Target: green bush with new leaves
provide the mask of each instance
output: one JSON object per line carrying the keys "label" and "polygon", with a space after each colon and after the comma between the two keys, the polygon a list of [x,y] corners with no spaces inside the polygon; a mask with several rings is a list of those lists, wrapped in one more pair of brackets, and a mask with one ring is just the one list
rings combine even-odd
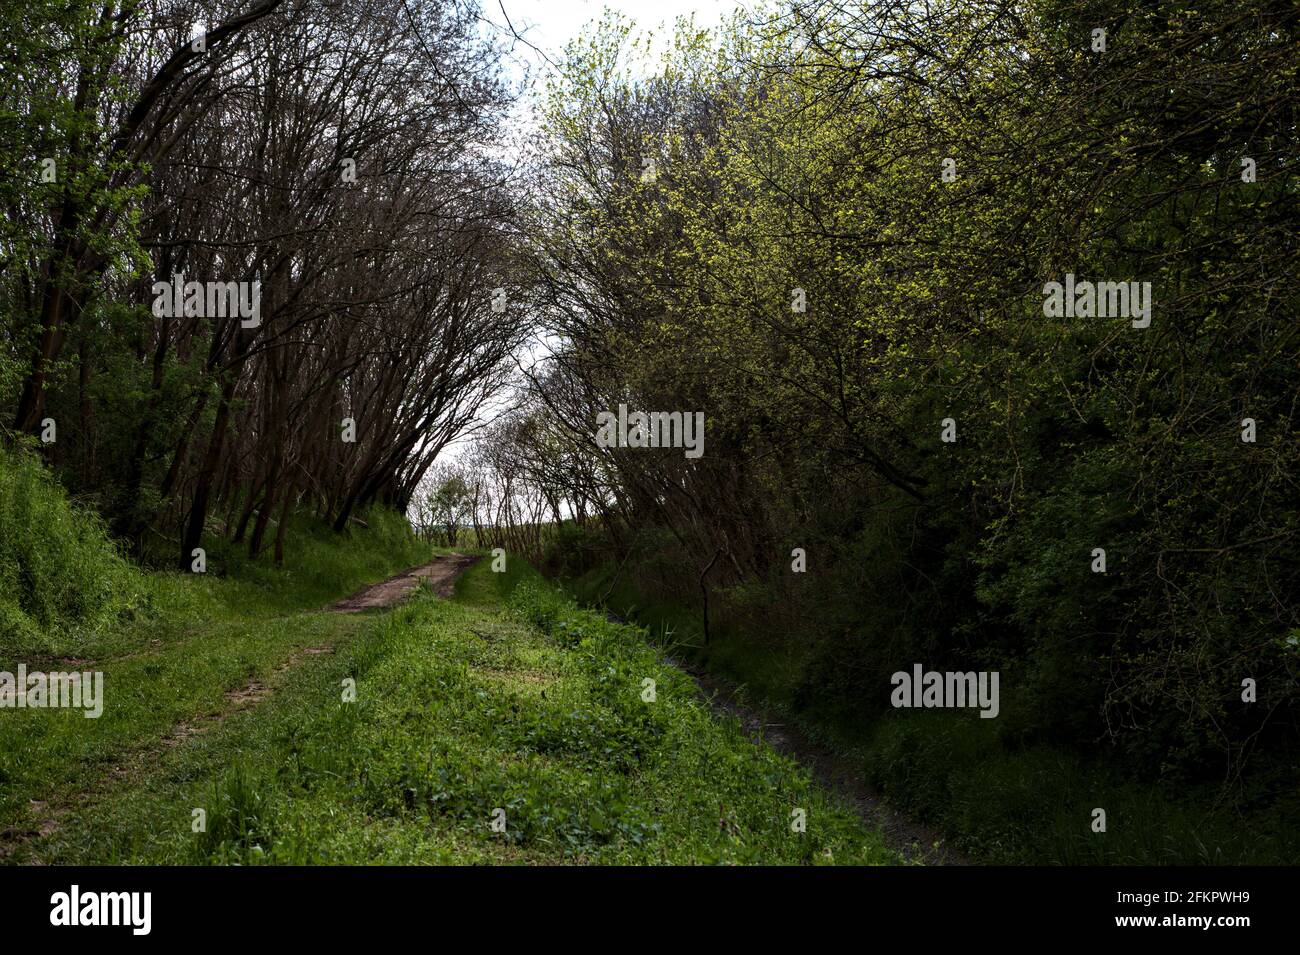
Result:
{"label": "green bush with new leaves", "polygon": [[[1300,654],[1288,638],[1300,623],[1300,198],[1296,147],[1300,14],[1288,5],[956,0],[935,5],[812,2],[735,20],[713,35],[683,28],[661,62],[639,67],[631,27],[613,19],[573,48],[545,115],[550,181],[537,240],[561,359],[540,390],[515,466],[573,506],[607,542],[577,570],[615,566],[647,595],[709,610],[715,641],[699,651],[748,678],[761,671],[796,711],[818,713],[855,732],[889,711],[889,674],[912,667],[1001,670],[1008,739],[1070,748],[1139,780],[1215,784],[1234,805],[1268,806],[1294,787],[1300,756]],[[704,410],[706,454],[583,445],[596,413],[624,402],[631,409]],[[1045,308],[1046,284],[1087,281],[1150,284],[1149,309],[1069,318]],[[530,460],[582,448],[592,479],[555,481]],[[807,573],[791,572],[793,548],[806,550]]]}
{"label": "green bush with new leaves", "polygon": [[36,457],[28,451],[0,449],[0,615],[0,652],[21,648],[48,651],[72,637],[74,642],[142,600],[139,573],[119,554],[96,514],[73,504]]}

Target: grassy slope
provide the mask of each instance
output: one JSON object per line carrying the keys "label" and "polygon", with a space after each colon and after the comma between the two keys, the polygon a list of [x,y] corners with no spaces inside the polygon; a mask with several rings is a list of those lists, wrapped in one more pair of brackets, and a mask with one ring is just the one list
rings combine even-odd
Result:
{"label": "grassy slope", "polygon": [[[660,862],[877,863],[896,860],[852,813],[812,784],[796,765],[743,737],[738,724],[717,722],[685,676],[659,662],[640,633],[563,604],[526,564],[513,560],[508,574],[494,574],[483,560],[462,577],[455,603],[422,596],[394,611],[331,619],[308,613],[286,619],[277,638],[256,618],[241,625],[277,645],[276,660],[293,646],[337,638],[337,653],[310,656],[274,677],[277,692],[254,709],[239,711],[178,746],[156,746],[117,776],[101,781],[53,834],[26,847],[44,861],[71,863],[303,863]],[[230,681],[203,672],[186,674],[212,700]],[[198,645],[227,646],[240,630],[233,622],[227,630],[205,632]],[[790,831],[794,808],[807,810],[807,834]],[[506,833],[493,833],[489,819],[497,807],[505,809]],[[192,833],[192,809],[207,810],[206,832]],[[341,701],[345,678],[356,679],[357,702]],[[643,679],[656,680],[657,701],[642,702]],[[171,675],[160,671],[149,687],[169,686]],[[149,722],[154,732],[180,709]]]}
{"label": "grassy slope", "polygon": [[[57,629],[38,636],[36,646],[13,630],[0,637],[0,669],[13,673],[21,661],[31,670],[104,672],[104,714],[95,720],[71,710],[0,709],[0,830],[26,824],[30,799],[59,805],[111,767],[178,724],[227,708],[226,693],[246,686],[252,680],[275,683],[277,667],[299,648],[332,644],[356,627],[355,618],[299,612],[347,595],[361,586],[431,557],[429,548],[412,540],[396,517],[375,513],[371,527],[338,540],[315,520],[296,520],[287,565],[283,569],[245,561],[220,542],[205,542],[213,556],[212,573],[202,576],[170,572],[135,573],[136,605],[145,608],[134,620],[96,627]],[[238,576],[217,576],[221,569],[233,570]]]}
{"label": "grassy slope", "polygon": [[[1211,811],[1213,792],[1173,794],[1118,778],[1103,766],[1051,746],[1009,747],[997,736],[996,720],[980,720],[973,713],[898,710],[869,726],[847,725],[817,710],[817,699],[798,707],[793,694],[800,681],[800,661],[763,650],[760,642],[723,627],[711,627],[711,643],[706,652],[698,613],[647,598],[634,584],[635,572],[603,566],[566,585],[580,602],[604,602],[611,611],[642,624],[656,641],[738,683],[744,696],[777,710],[815,737],[861,759],[866,780],[886,795],[895,807],[942,831],[962,851],[979,860],[1007,864],[1293,864],[1300,855],[1300,834],[1286,807],[1267,816],[1244,819]],[[1094,833],[1090,826],[1094,807],[1107,810],[1107,833]]]}
{"label": "grassy slope", "polygon": [[75,634],[85,635],[140,608],[139,574],[121,557],[105,535],[102,523],[93,512],[76,506],[34,453],[10,448],[0,440],[0,658],[8,652],[68,652]]}

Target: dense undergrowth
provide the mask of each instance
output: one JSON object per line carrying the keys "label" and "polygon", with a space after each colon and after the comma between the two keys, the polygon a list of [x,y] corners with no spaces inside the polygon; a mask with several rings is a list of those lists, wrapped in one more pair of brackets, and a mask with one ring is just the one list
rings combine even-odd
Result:
{"label": "dense undergrowth", "polygon": [[[809,630],[801,647],[773,640],[765,629],[742,616],[714,620],[706,647],[698,609],[655,590],[656,575],[649,566],[610,564],[566,579],[566,587],[580,601],[601,606],[642,624],[653,642],[738,684],[742,698],[782,713],[814,737],[861,760],[864,779],[882,793],[894,807],[938,829],[955,847],[979,861],[1004,864],[1291,864],[1300,854],[1295,820],[1300,817],[1300,794],[1280,792],[1261,807],[1234,806],[1215,785],[1175,786],[1126,774],[1106,758],[1103,746],[1091,754],[1048,741],[1024,739],[1012,719],[982,720],[973,712],[894,710],[879,714],[849,705],[834,684],[809,692],[828,636]],[[1092,831],[1093,809],[1106,810],[1106,833]],[[1014,697],[1015,687],[1003,683],[1004,700]]]}
{"label": "dense undergrowth", "polygon": [[[403,517],[376,506],[358,524],[340,536],[321,519],[302,513],[291,514],[290,534],[293,544],[282,567],[265,558],[250,560],[245,549],[218,535],[204,536],[207,572],[198,574],[166,569],[144,569],[128,560],[106,534],[103,522],[93,511],[76,505],[34,455],[0,448],[0,658],[67,656],[96,657],[121,651],[167,630],[199,622],[262,614],[283,614],[314,607],[351,592],[378,575],[396,572],[427,558],[430,546],[417,540]],[[156,537],[144,556],[144,565],[170,566],[170,542]]]}
{"label": "dense undergrowth", "polygon": [[0,650],[21,648],[53,650],[75,630],[91,631],[138,608],[146,599],[141,576],[125,561],[105,535],[102,523],[94,512],[73,505],[62,488],[33,454],[0,447]]}

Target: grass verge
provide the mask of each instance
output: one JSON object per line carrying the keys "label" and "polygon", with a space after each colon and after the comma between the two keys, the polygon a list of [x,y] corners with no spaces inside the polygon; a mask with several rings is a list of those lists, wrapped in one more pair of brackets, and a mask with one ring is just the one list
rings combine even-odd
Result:
{"label": "grass verge", "polygon": [[[576,608],[519,560],[497,575],[485,559],[466,571],[453,602],[421,595],[392,612],[358,615],[352,636],[284,673],[279,689],[254,709],[243,710],[101,787],[54,832],[31,846],[42,861],[66,863],[766,863],[890,863],[898,860],[851,810],[814,784],[797,764],[746,738],[737,722],[716,720],[688,677],[661,662],[641,631]],[[195,832],[196,809],[203,810],[203,831]],[[791,824],[806,817],[806,833]]]}
{"label": "grass verge", "polygon": [[21,662],[30,671],[103,673],[103,713],[93,720],[77,709],[0,709],[0,830],[10,841],[27,836],[45,807],[63,806],[112,767],[183,722],[211,717],[232,707],[231,696],[252,684],[271,686],[278,680],[277,667],[305,648],[331,646],[356,628],[354,619],[319,612],[328,603],[407,566],[431,559],[430,548],[414,540],[399,517],[376,510],[369,515],[369,527],[338,538],[316,520],[296,517],[290,561],[282,568],[242,560],[222,541],[205,541],[223,569],[232,569],[239,575],[188,575],[171,571],[133,572],[140,595],[135,612],[95,628],[47,630],[35,646],[12,632],[0,645],[0,671],[16,673]]}

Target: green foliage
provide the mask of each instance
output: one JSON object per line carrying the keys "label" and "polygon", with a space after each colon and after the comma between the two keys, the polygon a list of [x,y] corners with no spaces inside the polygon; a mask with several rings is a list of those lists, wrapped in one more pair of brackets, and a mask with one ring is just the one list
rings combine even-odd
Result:
{"label": "green foliage", "polygon": [[[1071,695],[1054,698],[1052,707],[1039,712],[1040,694],[1005,693],[1006,685],[1029,678],[1022,667],[1003,671],[1002,711],[996,721],[948,711],[880,711],[848,705],[848,694],[859,691],[847,676],[857,669],[843,666],[846,642],[811,633],[801,649],[763,643],[763,625],[732,622],[714,628],[714,640],[706,652],[700,645],[698,615],[680,606],[652,598],[640,585],[610,585],[613,565],[606,565],[569,584],[582,600],[609,593],[607,606],[655,632],[685,635],[672,650],[738,682],[740,692],[816,738],[861,760],[864,779],[895,808],[941,832],[957,850],[982,863],[1021,865],[1120,865],[1289,864],[1300,850],[1294,820],[1298,797],[1287,792],[1293,773],[1260,780],[1282,794],[1246,812],[1220,802],[1215,783],[1193,786],[1152,786],[1121,771],[1112,751],[1096,745],[1083,750],[1043,739],[1042,719],[1064,720]],[[1093,808],[1107,811],[1108,831],[1101,835],[1090,830]],[[629,572],[641,586],[652,579],[638,566]],[[871,636],[878,642],[887,639],[884,626]],[[834,669],[827,661],[838,651],[840,666]]]}
{"label": "green foliage", "polygon": [[133,613],[147,607],[140,575],[124,560],[107,538],[96,514],[74,505],[32,452],[0,448],[0,634],[0,653],[8,654],[19,648],[41,652],[68,644],[84,644],[87,635],[123,614]]}
{"label": "green foliage", "polygon": [[582,526],[572,521],[566,521],[555,527],[552,539],[548,541],[545,554],[546,563],[543,569],[548,575],[561,577],[576,576],[597,562],[604,549],[604,537],[591,528]]}
{"label": "green foliage", "polygon": [[206,816],[192,843],[193,863],[200,864],[210,861],[220,864],[247,864],[257,861],[274,838],[274,806],[268,804],[266,780],[257,778],[253,769],[239,762],[216,781],[202,803]]}
{"label": "green foliage", "polygon": [[[1245,820],[1213,804],[1213,788],[1173,795],[1126,780],[1095,757],[1083,758],[1059,747],[1006,745],[1004,728],[974,715],[937,712],[898,713],[878,723],[866,747],[865,777],[899,808],[949,834],[960,849],[983,861],[1000,864],[1123,865],[1289,864],[1298,850],[1296,830],[1286,817],[1294,811],[1294,799],[1285,799],[1268,811]],[[1107,830],[1101,834],[1091,829],[1094,808],[1105,809]]]}
{"label": "green foliage", "polygon": [[[609,23],[575,48],[545,112],[556,208],[544,209],[547,264],[566,278],[555,291],[564,367],[592,402],[564,423],[577,431],[598,407],[705,409],[709,449],[698,462],[633,451],[593,456],[593,497],[612,493],[619,538],[555,551],[554,566],[570,576],[622,563],[650,602],[673,601],[702,616],[698,576],[717,553],[708,581],[710,625],[731,636],[707,654],[748,671],[798,674],[772,681],[786,703],[835,725],[864,725],[886,709],[888,674],[911,666],[1004,671],[1008,730],[1017,741],[1103,751],[1126,778],[1175,786],[1217,783],[1232,804],[1260,812],[1275,804],[1297,766],[1300,664],[1282,642],[1300,618],[1300,503],[1298,203],[1294,87],[1300,64],[1296,15],[1259,4],[1251,28],[1223,30],[1241,11],[1225,0],[1201,6],[1107,4],[1080,11],[1036,0],[1015,8],[942,3],[923,19],[908,5],[817,5],[817,14],[729,24],[707,39],[687,30],[649,75],[630,76],[621,65],[633,52],[626,26]],[[1070,272],[1082,280],[1151,282],[1153,323],[1045,316],[1042,288]],[[1111,47],[1100,57],[1086,43],[1093,24],[1109,24]],[[807,549],[809,573],[790,573],[791,548]],[[1257,704],[1241,700],[1245,678],[1261,687]],[[941,421],[956,421],[956,443],[939,441]],[[1093,549],[1106,549],[1107,572],[1092,573]],[[1242,180],[1242,157],[1256,161],[1257,180]],[[1243,419],[1255,419],[1258,439],[1242,441]],[[658,164],[653,180],[638,175],[645,155]],[[658,552],[637,550],[649,527]]]}

